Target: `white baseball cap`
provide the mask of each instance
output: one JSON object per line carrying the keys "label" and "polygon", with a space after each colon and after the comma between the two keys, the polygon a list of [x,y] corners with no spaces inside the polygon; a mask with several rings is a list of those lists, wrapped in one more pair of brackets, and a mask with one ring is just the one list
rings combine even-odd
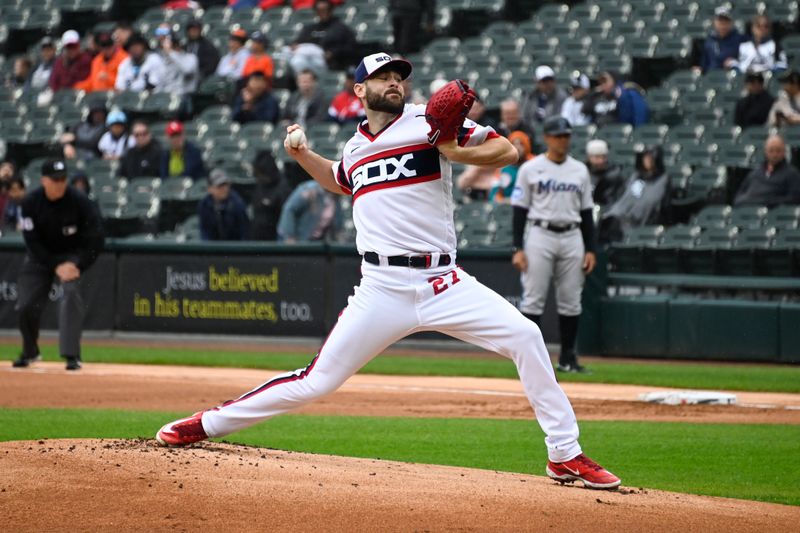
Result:
{"label": "white baseball cap", "polygon": [[585,89],[590,89],[590,81],[588,76],[576,70],[570,77],[570,87],[579,87]]}
{"label": "white baseball cap", "polygon": [[536,81],[541,81],[548,78],[554,78],[555,74],[554,70],[549,66],[545,65],[541,65],[535,69],[535,77]]}
{"label": "white baseball cap", "polygon": [[61,40],[61,45],[64,46],[80,43],[80,36],[78,32],[74,30],[68,30],[63,33]]}
{"label": "white baseball cap", "polygon": [[387,53],[381,52],[364,57],[358,66],[355,71],[355,83],[362,83],[374,73],[380,69],[390,66],[398,72],[404,81],[411,74],[412,66],[410,62],[402,59],[394,59]]}
{"label": "white baseball cap", "polygon": [[599,139],[595,139],[589,141],[586,145],[586,152],[587,156],[607,155],[609,152],[608,144],[603,140]]}

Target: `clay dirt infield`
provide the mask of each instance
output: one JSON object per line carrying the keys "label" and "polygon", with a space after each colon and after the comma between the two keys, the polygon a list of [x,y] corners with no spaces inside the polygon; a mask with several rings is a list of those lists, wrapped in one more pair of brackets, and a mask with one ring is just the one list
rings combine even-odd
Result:
{"label": "clay dirt infield", "polygon": [[[605,492],[555,484],[544,477],[470,469],[305,454],[212,443],[176,450],[156,447],[153,440],[46,440],[0,443],[0,523],[5,531],[604,531],[673,531],[677,526],[686,531],[787,531],[796,529],[800,514],[799,507],[679,494],[636,488]],[[60,363],[41,363],[22,371],[0,366],[0,407],[62,407],[150,409],[190,412],[237,396],[277,373],[260,370],[89,364],[79,373],[66,373]],[[496,379],[408,377],[356,375],[336,393],[300,411],[317,414],[521,418],[533,416],[517,381]],[[657,388],[576,384],[564,384],[580,419],[660,420],[665,421],[800,424],[800,394],[739,394],[742,403],[772,407],[674,406],[652,405],[634,401],[639,392]]]}

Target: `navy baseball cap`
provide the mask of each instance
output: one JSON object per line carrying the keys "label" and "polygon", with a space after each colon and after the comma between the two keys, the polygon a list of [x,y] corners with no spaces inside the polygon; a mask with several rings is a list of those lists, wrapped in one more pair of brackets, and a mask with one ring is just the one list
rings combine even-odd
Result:
{"label": "navy baseball cap", "polygon": [[561,116],[553,116],[546,119],[543,125],[543,135],[571,135],[572,131],[571,125],[567,119]]}
{"label": "navy baseball cap", "polygon": [[66,179],[67,175],[67,168],[65,162],[60,159],[52,159],[46,161],[42,164],[41,171],[42,176],[45,176],[55,180]]}
{"label": "navy baseball cap", "polygon": [[398,72],[404,80],[409,77],[412,71],[412,66],[410,62],[402,59],[394,59],[386,53],[381,52],[364,57],[358,66],[355,71],[355,83],[362,83],[368,78],[378,71],[390,67]]}

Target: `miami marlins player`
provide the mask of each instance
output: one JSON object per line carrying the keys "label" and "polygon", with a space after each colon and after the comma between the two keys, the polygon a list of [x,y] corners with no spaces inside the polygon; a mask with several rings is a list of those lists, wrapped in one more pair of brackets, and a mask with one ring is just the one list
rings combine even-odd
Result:
{"label": "miami marlins player", "polygon": [[155,438],[163,445],[182,446],[212,437],[221,437],[296,408],[336,390],[359,369],[393,343],[414,332],[435,330],[499,353],[515,362],[526,394],[546,435],[548,454],[547,475],[562,482],[580,480],[589,488],[606,489],[617,487],[621,480],[581,453],[577,422],[571,405],[556,380],[539,328],[501,297],[456,265],[456,239],[453,217],[451,162],[498,167],[513,163],[519,156],[511,144],[491,129],[465,120],[456,140],[429,140],[425,105],[404,104],[403,80],[411,74],[412,64],[380,53],[365,57],[357,69],[354,88],[368,115],[344,148],[342,160],[331,161],[310,150],[304,141],[292,146],[296,124],[287,128],[286,151],[317,181],[332,193],[352,195],[358,250],[363,257],[361,281],[320,350],[307,367],[275,377],[234,400],[162,426]]}
{"label": "miami marlins player", "polygon": [[578,364],[575,346],[581,306],[581,295],[585,276],[595,268],[593,206],[590,176],[586,166],[569,155],[571,126],[567,119],[559,116],[547,119],[543,125],[543,134],[547,150],[545,154],[523,164],[519,169],[516,186],[512,195],[514,252],[511,263],[522,272],[523,297],[520,307],[523,314],[539,325],[552,278],[555,283],[558,308],[561,349],[557,370],[565,372],[586,372],[585,368]]}

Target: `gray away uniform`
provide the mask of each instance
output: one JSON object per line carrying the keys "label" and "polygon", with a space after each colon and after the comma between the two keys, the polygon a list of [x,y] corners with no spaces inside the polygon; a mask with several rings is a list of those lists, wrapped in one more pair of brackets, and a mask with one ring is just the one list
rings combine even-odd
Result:
{"label": "gray away uniform", "polygon": [[537,323],[543,312],[551,280],[555,281],[562,346],[560,361],[564,365],[577,365],[574,348],[578,317],[581,313],[581,294],[584,282],[583,262],[586,251],[593,251],[592,241],[585,247],[581,224],[593,208],[591,180],[586,165],[569,156],[563,163],[556,163],[542,155],[521,165],[512,199],[512,206],[527,211],[527,222],[524,235],[524,251],[528,261],[527,271],[522,273],[523,296],[520,310]]}

